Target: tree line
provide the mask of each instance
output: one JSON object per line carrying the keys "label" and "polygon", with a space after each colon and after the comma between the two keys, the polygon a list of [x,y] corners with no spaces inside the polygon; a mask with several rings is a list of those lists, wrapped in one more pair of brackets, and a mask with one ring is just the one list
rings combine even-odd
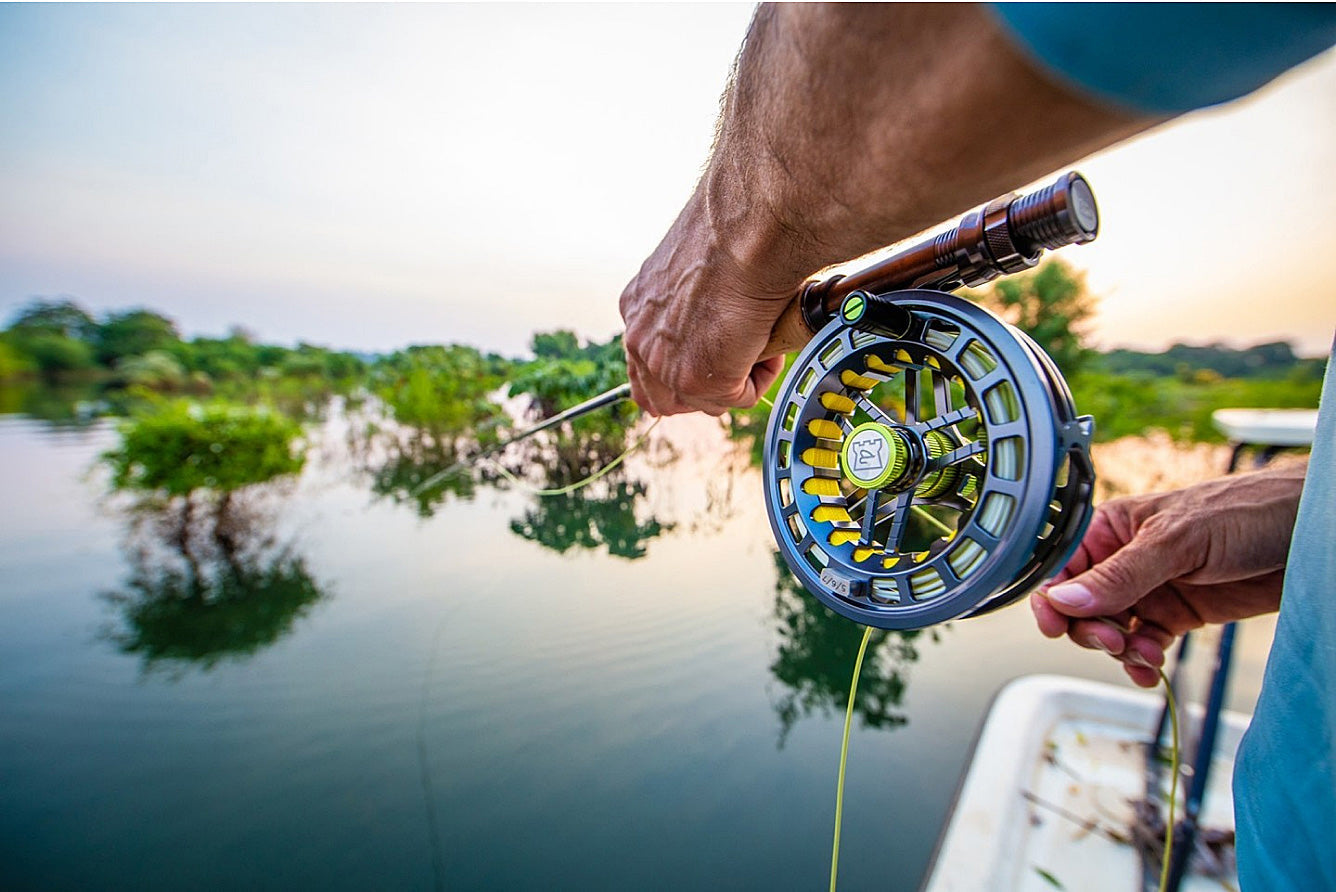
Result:
{"label": "tree line", "polygon": [[[152,401],[175,397],[276,405],[304,418],[331,392],[378,397],[400,423],[429,430],[442,440],[483,423],[486,432],[505,422],[497,394],[527,397],[527,412],[534,417],[547,416],[621,383],[627,375],[619,336],[605,342],[583,341],[566,329],[534,334],[529,358],[507,357],[465,345],[419,345],[384,354],[361,354],[302,343],[292,347],[260,343],[240,326],[221,337],[183,338],[175,321],[152,309],[136,308],[94,316],[73,300],[36,298],[17,311],[0,334],[0,382],[27,379],[50,383],[93,382],[108,392]],[[1287,342],[1274,342],[1238,349],[1218,344],[1199,346],[1176,344],[1158,354],[1121,349],[1100,352],[1090,348],[1087,335],[1097,304],[1082,275],[1054,257],[1032,271],[1000,279],[988,288],[964,293],[1026,332],[1047,351],[1068,378],[1079,410],[1096,415],[1101,440],[1161,427],[1181,439],[1215,439],[1209,414],[1224,406],[1312,407],[1316,404],[1326,360],[1299,358]],[[631,420],[635,408],[626,403],[614,411],[593,415],[579,423],[591,431],[602,425],[615,435]],[[734,413],[737,427],[756,427],[758,411]],[[122,398],[112,411],[130,412]]]}
{"label": "tree line", "polygon": [[72,299],[36,299],[18,310],[0,336],[0,380],[35,376],[49,383],[74,380],[99,380],[128,384],[139,384],[163,391],[207,391],[213,383],[251,377],[264,371],[291,376],[320,376],[334,380],[354,377],[365,372],[366,364],[358,355],[303,343],[293,347],[258,343],[245,329],[236,326],[223,338],[199,337],[185,340],[174,320],[146,307],[109,312],[97,319]]}

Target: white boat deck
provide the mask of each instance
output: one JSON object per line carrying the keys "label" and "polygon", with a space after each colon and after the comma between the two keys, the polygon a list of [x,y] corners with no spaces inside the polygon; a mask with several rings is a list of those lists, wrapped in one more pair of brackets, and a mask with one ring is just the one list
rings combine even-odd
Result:
{"label": "white boat deck", "polygon": [[1318,413],[1317,409],[1221,409],[1212,413],[1213,424],[1230,442],[1275,446],[1299,447],[1311,445],[1315,434]]}
{"label": "white boat deck", "polygon": [[[1056,889],[1090,892],[1141,890],[1142,864],[1137,849],[1108,835],[1129,837],[1133,821],[1132,803],[1145,795],[1145,743],[1152,734],[1163,704],[1160,695],[1077,679],[1051,676],[1033,676],[1013,682],[999,696],[990,711],[923,892],[1052,892]],[[1200,827],[1233,830],[1231,780],[1234,755],[1248,718],[1228,711],[1222,717]],[[1232,872],[1212,877],[1193,872],[1180,885],[1183,892],[1237,888]]]}

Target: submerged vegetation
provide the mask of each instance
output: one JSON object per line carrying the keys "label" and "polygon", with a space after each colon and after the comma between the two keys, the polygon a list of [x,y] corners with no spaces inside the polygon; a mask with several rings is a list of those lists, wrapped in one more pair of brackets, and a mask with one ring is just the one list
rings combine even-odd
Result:
{"label": "submerged vegetation", "polygon": [[[61,424],[83,424],[104,415],[122,416],[120,445],[104,455],[113,489],[177,511],[184,530],[202,509],[223,521],[236,495],[296,475],[305,465],[311,423],[334,411],[348,422],[347,437],[359,469],[375,496],[410,505],[425,519],[454,499],[471,499],[481,485],[502,489],[563,490],[559,498],[539,499],[510,525],[516,535],[556,551],[600,548],[632,559],[672,526],[640,509],[650,485],[620,467],[589,490],[565,492],[631,448],[639,410],[628,400],[502,450],[496,448],[524,427],[625,382],[626,369],[620,335],[605,342],[583,341],[569,330],[535,333],[527,357],[508,357],[460,344],[411,346],[385,355],[357,354],[304,343],[293,346],[263,344],[238,326],[222,337],[184,338],[174,320],[142,307],[95,317],[71,299],[34,300],[14,314],[0,339],[0,412],[20,411]],[[1052,261],[968,295],[1031,335],[1063,367],[1081,412],[1095,415],[1099,441],[1161,430],[1177,441],[1220,441],[1209,419],[1217,407],[1316,407],[1325,360],[1298,358],[1285,342],[1245,348],[1176,345],[1161,354],[1090,350],[1084,333],[1095,303],[1082,278],[1059,261]],[[730,434],[759,454],[769,408],[764,404],[725,417]],[[197,588],[205,577],[191,571]],[[232,572],[230,578],[260,577]]]}
{"label": "submerged vegetation", "polygon": [[1079,412],[1096,417],[1096,440],[1105,441],[1162,430],[1179,442],[1219,442],[1224,438],[1211,424],[1211,412],[1221,408],[1316,408],[1326,360],[1298,358],[1288,343],[1274,341],[1239,350],[1218,344],[1199,346],[1176,344],[1160,354],[1118,349],[1103,354],[1088,347],[1086,327],[1095,314],[1096,300],[1081,276],[1057,258],[1051,258],[1033,271],[999,279],[988,289],[969,295],[1033,337],[1049,354],[1066,376]]}
{"label": "submerged vegetation", "polygon": [[139,655],[146,670],[165,666],[173,673],[191,665],[208,670],[222,659],[246,657],[284,637],[299,617],[324,596],[301,556],[276,543],[262,500],[269,485],[293,478],[306,462],[300,424],[265,408],[175,400],[158,403],[121,422],[119,446],[103,454],[112,491],[129,498],[123,509],[130,521],[126,550],[132,572],[123,589],[103,595],[121,613],[121,626],[107,635],[123,653]]}
{"label": "submerged vegetation", "polygon": [[[246,651],[246,643],[224,641],[230,611],[264,613],[269,630],[253,641],[272,641],[320,595],[300,556],[273,546],[274,535],[242,507],[296,479],[313,447],[322,449],[314,422],[338,415],[358,474],[374,496],[409,506],[425,520],[455,500],[470,500],[483,487],[529,493],[527,504],[509,523],[513,535],[555,552],[600,550],[631,560],[674,527],[647,508],[652,483],[619,466],[588,488],[570,489],[632,448],[639,412],[629,400],[503,449],[497,448],[520,429],[625,382],[626,369],[620,337],[592,343],[565,329],[533,335],[528,357],[508,357],[459,344],[413,346],[383,355],[359,354],[303,343],[292,346],[264,344],[238,326],[222,337],[184,338],[173,319],[140,307],[95,317],[71,299],[34,300],[14,314],[0,336],[0,413],[21,412],[59,424],[85,425],[102,416],[119,416],[120,442],[102,458],[113,491],[129,501],[133,517],[152,516],[169,559],[146,565],[140,546],[130,590],[116,596],[135,632],[121,644],[151,660],[170,655],[154,636],[176,623],[220,625],[190,646],[204,663],[222,651]],[[1059,261],[968,294],[1032,336],[1064,370],[1079,410],[1096,416],[1098,441],[1152,433],[1181,442],[1219,442],[1210,414],[1221,407],[1316,407],[1326,360],[1298,358],[1285,342],[1245,348],[1176,345],[1159,354],[1091,350],[1084,333],[1096,305],[1082,278]],[[898,654],[882,688],[866,686],[865,722],[894,725],[902,667],[913,660],[913,645],[906,639],[877,647]],[[777,706],[784,728],[817,705],[837,701],[810,666],[795,673],[818,687],[791,686],[791,695]],[[759,461],[769,407],[763,404],[725,416],[729,433]],[[824,624],[798,609],[804,602],[780,592],[783,622],[801,645]],[[774,668],[784,678],[803,652],[785,645]],[[284,616],[265,612],[281,602]]]}
{"label": "submerged vegetation", "polygon": [[121,425],[121,445],[105,454],[114,489],[161,493],[169,497],[189,497],[199,489],[225,493],[300,471],[305,460],[298,443],[302,429],[295,421],[269,411],[225,404],[193,404],[178,400],[139,414]]}

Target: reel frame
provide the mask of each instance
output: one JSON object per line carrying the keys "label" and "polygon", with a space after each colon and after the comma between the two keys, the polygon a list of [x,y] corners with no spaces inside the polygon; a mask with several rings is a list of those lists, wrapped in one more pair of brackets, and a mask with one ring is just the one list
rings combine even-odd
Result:
{"label": "reel frame", "polygon": [[[1069,389],[1053,362],[1029,337],[977,305],[941,290],[915,289],[872,295],[856,292],[798,356],[782,384],[767,426],[763,466],[767,515],[785,562],[804,587],[835,612],[864,625],[903,630],[986,613],[1016,600],[1069,560],[1090,521],[1094,474],[1088,451],[1094,421],[1076,415]],[[860,477],[850,456],[854,438],[886,459],[876,475]],[[946,533],[914,551],[907,537],[916,511]],[[872,392],[886,383],[902,388],[901,411],[878,404]]]}

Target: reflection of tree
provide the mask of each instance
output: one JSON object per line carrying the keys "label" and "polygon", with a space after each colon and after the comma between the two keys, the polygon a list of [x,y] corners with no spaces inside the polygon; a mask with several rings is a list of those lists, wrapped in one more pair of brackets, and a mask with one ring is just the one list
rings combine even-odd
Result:
{"label": "reflection of tree", "polygon": [[738,409],[731,412],[725,425],[725,432],[730,439],[746,446],[752,467],[761,467],[764,460],[764,444],[770,409],[760,402],[750,409]]}
{"label": "reflection of tree", "polygon": [[22,382],[0,384],[0,414],[20,413],[48,423],[54,428],[83,428],[95,423],[106,407],[98,386],[87,382],[50,385]]}
{"label": "reflection of tree", "polygon": [[[635,442],[629,422],[606,423],[600,430],[589,432],[567,424],[553,431],[551,436],[541,436],[525,443],[521,450],[511,453],[513,457],[507,464],[510,471],[518,476],[529,475],[538,488],[551,489],[572,485],[597,473],[623,454]],[[618,470],[618,477],[625,473]]]}
{"label": "reflection of tree", "polygon": [[372,478],[372,491],[378,496],[390,499],[396,503],[408,503],[414,505],[420,518],[430,518],[451,495],[468,500],[476,490],[475,472],[467,466],[468,457],[477,451],[473,443],[462,443],[458,437],[440,438],[425,431],[408,429],[397,431],[383,431],[368,467]]}
{"label": "reflection of tree", "polygon": [[121,613],[122,626],[108,635],[123,653],[140,655],[146,667],[194,665],[207,670],[222,660],[246,658],[284,637],[323,595],[301,556],[278,544],[269,530],[272,522],[251,498],[259,492],[225,494],[214,499],[138,500],[128,511],[131,520],[127,551],[133,572],[123,589],[104,595]]}
{"label": "reflection of tree", "polygon": [[213,668],[220,660],[245,658],[281,639],[323,595],[301,557],[276,542],[264,500],[303,465],[303,452],[297,448],[298,427],[285,419],[236,407],[174,407],[123,425],[120,446],[103,457],[112,472],[112,490],[134,495],[125,513],[130,521],[126,548],[132,571],[124,589],[104,595],[121,614],[122,625],[107,635],[124,653],[140,655],[146,666]]}
{"label": "reflection of tree", "polygon": [[410,348],[387,357],[378,368],[372,390],[375,397],[366,408],[370,414],[364,427],[351,429],[353,452],[372,481],[372,490],[377,496],[413,505],[420,517],[430,518],[452,495],[466,499],[473,497],[479,475],[472,463],[485,449],[496,446],[511,420],[491,398],[500,386],[508,363],[495,356],[483,356],[474,348],[452,345]]}
{"label": "reflection of tree", "polygon": [[[785,687],[784,695],[773,705],[782,725],[778,744],[782,747],[796,721],[817,712],[823,715],[842,714],[847,708],[850,679],[864,628],[832,612],[804,590],[792,575],[778,553],[774,554],[777,571],[775,610],[779,640],[776,657],[770,668],[773,677]],[[865,727],[893,729],[907,723],[908,718],[899,708],[909,682],[909,666],[920,658],[917,646],[923,631],[877,631],[873,631],[861,674],[854,709]]]}
{"label": "reflection of tree", "polygon": [[[606,548],[611,555],[633,559],[644,556],[646,543],[673,528],[651,516],[642,520],[643,513],[637,510],[647,495],[647,484],[629,477],[625,465],[609,466],[635,443],[628,426],[619,423],[594,433],[568,429],[550,438],[540,438],[517,445],[508,452],[508,459],[500,466],[512,484],[535,491],[535,504],[510,525],[515,534],[563,554],[569,550]],[[558,492],[596,475],[597,480],[568,492]]]}
{"label": "reflection of tree", "polygon": [[571,549],[594,549],[605,546],[611,555],[632,559],[645,555],[645,543],[672,528],[651,517],[643,523],[636,516],[636,503],[647,492],[643,483],[621,481],[599,487],[599,493],[591,492],[592,487],[567,493],[536,498],[536,505],[524,513],[524,517],[511,521],[511,528],[517,535],[563,554]]}

